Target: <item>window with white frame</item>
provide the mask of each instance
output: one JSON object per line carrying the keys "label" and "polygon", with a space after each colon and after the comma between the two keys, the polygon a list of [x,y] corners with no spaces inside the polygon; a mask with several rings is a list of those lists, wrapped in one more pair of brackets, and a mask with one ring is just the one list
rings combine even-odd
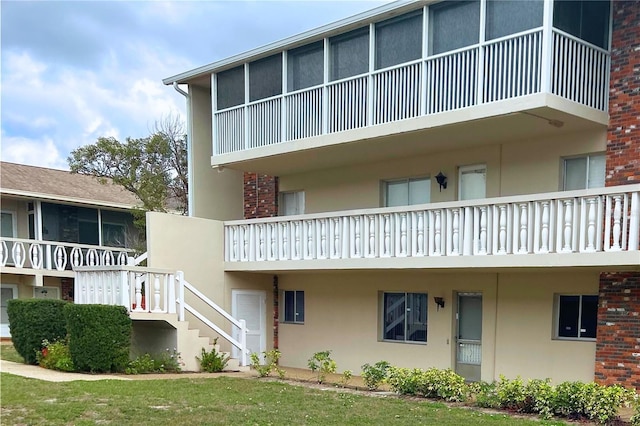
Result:
{"label": "window with white frame", "polygon": [[430,203],[430,179],[427,177],[412,178],[383,181],[384,206],[389,207],[401,206]]}
{"label": "window with white frame", "polygon": [[556,295],[556,322],[556,338],[581,339],[596,339],[598,300],[598,295]]}
{"label": "window with white frame", "polygon": [[1,228],[0,232],[0,236],[10,238],[15,237],[15,233],[16,225],[14,212],[8,211],[3,211],[0,213],[1,217],[0,224]]}
{"label": "window with white frame", "polygon": [[288,192],[280,192],[279,197],[279,203],[278,208],[280,216],[286,216],[304,214],[305,206],[305,195],[304,191],[290,191]]}
{"label": "window with white frame", "polygon": [[426,293],[392,292],[384,292],[382,295],[382,339],[389,341],[412,342],[427,342],[427,302],[428,298]]}
{"label": "window with white frame", "polygon": [[583,156],[571,158],[565,158],[563,162],[563,190],[578,190],[583,189],[605,187],[605,170],[606,160],[604,154],[592,154]]}
{"label": "window with white frame", "polygon": [[284,305],[282,322],[287,323],[296,323],[303,324],[305,319],[305,308],[304,291],[297,291],[285,290],[283,293],[283,307]]}

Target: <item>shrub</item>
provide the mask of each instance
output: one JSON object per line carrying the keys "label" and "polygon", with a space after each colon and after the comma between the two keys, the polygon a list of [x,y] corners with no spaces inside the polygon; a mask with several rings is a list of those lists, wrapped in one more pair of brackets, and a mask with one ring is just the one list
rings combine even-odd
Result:
{"label": "shrub", "polygon": [[13,299],[8,301],[7,310],[12,341],[16,350],[24,359],[27,364],[37,364],[37,355],[43,347],[43,341],[46,340],[51,342],[64,339],[67,334],[66,324],[63,309],[67,303],[61,300],[39,299]]}
{"label": "shrub", "polygon": [[470,385],[470,392],[475,398],[475,402],[479,407],[488,408],[500,408],[500,402],[497,393],[496,386],[497,388],[496,382],[489,383],[487,382],[477,382]]}
{"label": "shrub", "polygon": [[361,366],[362,372],[362,377],[366,386],[370,390],[377,390],[382,383],[386,380],[388,371],[390,364],[386,361],[379,361],[372,365],[368,364],[368,363]]}
{"label": "shrub", "polygon": [[398,393],[406,395],[416,395],[418,392],[418,387],[421,380],[422,370],[396,367],[390,366],[387,371],[387,378],[386,380],[392,390]]}
{"label": "shrub", "polygon": [[512,380],[507,379],[504,375],[500,375],[500,379],[497,385],[496,390],[497,395],[501,408],[512,410],[521,411],[526,399],[524,383],[519,376]]}
{"label": "shrub", "polygon": [[166,352],[153,356],[147,353],[130,361],[125,369],[125,374],[167,373],[180,372],[181,370],[181,361],[180,354],[175,349],[171,353],[168,348]]}
{"label": "shrub", "polygon": [[201,370],[210,373],[220,372],[223,371],[227,364],[229,359],[229,356],[219,352],[218,352],[214,346],[209,353],[203,347],[201,353],[201,358],[196,357],[196,358],[200,364]]}
{"label": "shrub", "polygon": [[269,376],[272,371],[277,371],[279,378],[283,379],[285,375],[285,371],[278,367],[278,362],[281,355],[280,351],[276,349],[272,350],[263,352],[265,363],[261,365],[260,355],[257,353],[251,353],[250,357],[251,361],[251,367],[255,369],[258,373],[260,377],[264,377]]}
{"label": "shrub", "polygon": [[352,378],[353,376],[353,372],[350,370],[346,370],[342,372],[341,379],[340,378],[339,385],[342,387],[346,387],[349,382]]}
{"label": "shrub", "polygon": [[335,372],[337,368],[336,362],[331,359],[330,355],[331,351],[327,350],[327,351],[316,352],[308,361],[308,367],[316,374],[316,378],[318,383],[323,383],[327,375]]}
{"label": "shrub", "polygon": [[117,372],[124,371],[129,362],[129,352],[132,324],[125,307],[121,306],[67,304],[64,309],[69,335],[69,347],[74,365],[79,371],[100,372]]}
{"label": "shrub", "polygon": [[43,349],[37,353],[37,360],[40,366],[44,368],[62,371],[71,372],[75,370],[71,357],[67,341],[65,340],[60,340],[51,344],[48,340],[42,341]]}

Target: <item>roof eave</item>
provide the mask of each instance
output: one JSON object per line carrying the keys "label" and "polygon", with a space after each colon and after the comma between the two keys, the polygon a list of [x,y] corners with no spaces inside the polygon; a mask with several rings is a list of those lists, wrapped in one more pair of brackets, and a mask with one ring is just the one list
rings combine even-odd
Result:
{"label": "roof eave", "polygon": [[28,198],[41,200],[54,201],[103,207],[124,210],[129,210],[142,207],[139,205],[135,205],[121,203],[117,203],[98,200],[85,199],[74,197],[61,196],[54,194],[46,194],[34,192],[19,190],[0,188],[0,196],[12,196],[24,198]]}
{"label": "roof eave", "polygon": [[287,49],[303,42],[309,42],[314,39],[318,39],[333,35],[339,30],[379,18],[388,13],[399,14],[406,10],[414,9],[421,5],[432,3],[437,0],[398,0],[329,24],[256,48],[224,59],[219,61],[190,70],[162,80],[165,85],[170,85],[174,83],[184,84],[195,78],[205,75],[229,66],[244,62],[249,59],[256,58]]}

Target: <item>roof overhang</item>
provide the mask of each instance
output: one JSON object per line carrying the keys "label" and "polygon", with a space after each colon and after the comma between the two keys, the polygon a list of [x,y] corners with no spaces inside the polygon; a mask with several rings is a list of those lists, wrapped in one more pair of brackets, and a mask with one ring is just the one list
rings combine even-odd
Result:
{"label": "roof overhang", "polygon": [[17,198],[43,200],[47,201],[68,203],[72,204],[85,205],[123,210],[129,210],[137,208],[140,208],[140,206],[118,203],[109,202],[85,199],[73,197],[68,197],[50,194],[46,194],[19,190],[0,188],[0,196],[3,197],[8,196]]}

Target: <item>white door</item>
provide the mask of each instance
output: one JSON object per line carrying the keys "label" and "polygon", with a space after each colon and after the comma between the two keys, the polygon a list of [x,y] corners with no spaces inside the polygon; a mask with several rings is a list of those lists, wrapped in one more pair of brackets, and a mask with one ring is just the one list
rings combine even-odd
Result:
{"label": "white door", "polygon": [[486,198],[486,165],[474,165],[472,166],[459,167],[459,200],[468,200]]}
{"label": "white door", "polygon": [[7,304],[8,300],[17,298],[18,296],[17,285],[9,284],[3,284],[0,288],[0,337],[10,337],[9,324],[7,309]]}
{"label": "white door", "polygon": [[456,372],[462,376],[468,381],[480,381],[481,377],[482,349],[482,293],[458,293],[457,297],[456,328],[457,333],[455,337],[456,345]]}
{"label": "white door", "polygon": [[[253,290],[232,290],[232,315],[236,320],[244,319],[248,330],[247,337],[247,345],[250,352],[260,354],[262,359],[262,352],[266,351],[266,292]],[[234,346],[232,354],[234,358],[238,358],[240,353]],[[234,328],[233,338],[239,339],[239,334],[237,328]]]}

